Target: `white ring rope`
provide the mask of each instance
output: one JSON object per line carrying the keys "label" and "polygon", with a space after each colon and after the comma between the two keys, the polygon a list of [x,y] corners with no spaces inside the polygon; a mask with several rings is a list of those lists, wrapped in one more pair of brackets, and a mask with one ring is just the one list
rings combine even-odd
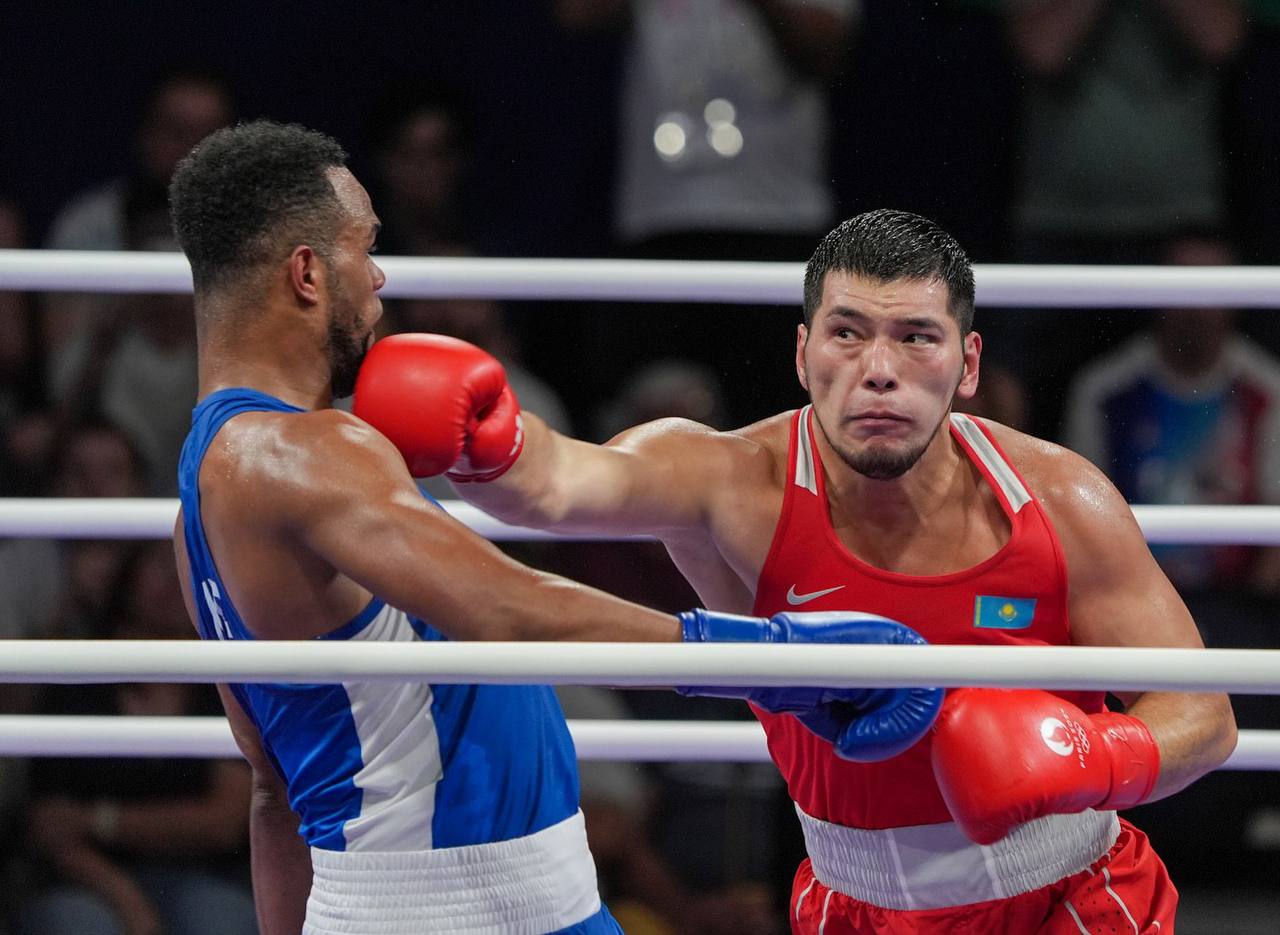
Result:
{"label": "white ring rope", "polygon": [[[410,257],[378,257],[388,277],[384,297],[467,297],[500,299],[723,302],[796,305],[801,301],[802,264],[702,261],[589,260]],[[1237,307],[1280,307],[1280,267],[1194,267],[977,264],[974,268],[979,306],[1125,308],[1218,305]],[[184,293],[192,290],[189,268],[182,254],[141,252],[0,250],[0,290],[72,291],[132,293]]]}
{"label": "white ring rope", "polygon": [[[21,538],[91,538],[164,539],[172,536],[179,501],[159,498],[118,499],[102,498],[0,498],[0,537]],[[1173,543],[1280,545],[1280,506],[1195,506],[1137,505],[1132,509],[1148,541],[1156,545]],[[498,541],[541,540],[616,540],[625,538],[614,534],[594,535],[565,535],[504,524],[464,501],[446,499],[441,505],[455,518],[486,538]]]}
{"label": "white ring rope", "polygon": [[[236,758],[240,756],[226,719],[218,717],[46,716],[0,715],[0,757],[139,757]],[[651,762],[770,762],[762,727],[757,722],[594,720],[569,720],[568,725],[580,760]],[[1241,730],[1237,748],[1221,768],[1235,770],[1268,770],[1280,768],[1280,731]]]}
{"label": "white ring rope", "polygon": [[980,686],[1113,691],[1179,691],[1280,695],[1280,650],[942,645],[904,646],[879,645],[484,642],[381,643],[357,641],[253,641],[8,640],[0,653],[0,683],[242,682],[249,683],[430,682],[440,684],[571,684],[617,686],[774,686],[817,685],[837,687]]}

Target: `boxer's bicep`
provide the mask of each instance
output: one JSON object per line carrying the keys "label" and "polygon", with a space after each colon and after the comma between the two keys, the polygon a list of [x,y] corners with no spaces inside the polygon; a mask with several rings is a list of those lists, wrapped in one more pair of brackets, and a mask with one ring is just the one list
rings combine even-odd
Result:
{"label": "boxer's bicep", "polygon": [[[1067,564],[1070,626],[1073,644],[1101,646],[1203,648],[1201,636],[1183,601],[1153,557],[1128,504],[1098,470],[1080,458],[1067,485],[1059,490],[1053,514]],[[1169,691],[1115,692],[1127,712],[1143,721],[1158,741],[1161,759],[1161,772],[1152,796],[1157,799],[1180,789],[1225,759],[1235,745],[1235,725],[1226,695]]]}
{"label": "boxer's bicep", "polygon": [[1053,469],[1037,476],[1037,490],[1055,528],[1064,555],[1068,589],[1068,611],[1072,642],[1077,645],[1155,647],[1202,647],[1196,626],[1180,597],[1155,560],[1129,505],[1102,472],[1082,457],[1058,448]]}
{"label": "boxer's bicep", "polygon": [[429,622],[452,640],[508,640],[517,639],[676,640],[680,630],[676,620],[522,565],[426,499],[410,479],[394,446],[368,428],[346,426],[324,449],[329,456],[306,473],[306,484],[293,487],[294,504],[286,510],[298,525],[295,531],[302,544],[327,564],[393,606]]}

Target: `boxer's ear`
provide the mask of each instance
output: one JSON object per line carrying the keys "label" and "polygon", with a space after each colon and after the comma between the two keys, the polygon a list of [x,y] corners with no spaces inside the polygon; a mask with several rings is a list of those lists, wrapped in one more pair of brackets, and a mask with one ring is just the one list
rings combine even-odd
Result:
{"label": "boxer's ear", "polygon": [[301,304],[314,305],[321,301],[322,289],[325,282],[325,271],[323,262],[314,249],[307,245],[303,244],[295,247],[287,259],[287,269],[289,285],[295,296]]}
{"label": "boxer's ear", "polygon": [[979,379],[979,368],[982,345],[981,336],[975,331],[971,331],[963,337],[963,368],[960,380],[956,391],[956,396],[961,399],[971,399],[977,391]]}
{"label": "boxer's ear", "polygon": [[804,352],[808,335],[806,325],[800,324],[797,328],[796,361],[796,369],[800,384],[807,392],[809,389],[807,378],[807,373],[804,358]]}

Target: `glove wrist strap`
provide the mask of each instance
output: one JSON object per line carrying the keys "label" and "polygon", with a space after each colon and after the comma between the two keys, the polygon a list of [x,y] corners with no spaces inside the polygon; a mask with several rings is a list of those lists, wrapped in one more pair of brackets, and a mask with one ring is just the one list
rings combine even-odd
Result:
{"label": "glove wrist strap", "polygon": [[488,471],[480,472],[467,472],[448,471],[444,474],[450,481],[461,484],[472,483],[483,483],[495,480],[503,475],[516,463],[524,447],[524,434],[521,430],[517,435],[514,441],[512,450],[508,458],[502,465]]}
{"label": "glove wrist strap", "polygon": [[716,612],[699,608],[679,614],[685,642],[774,642],[773,626],[768,619]]}
{"label": "glove wrist strap", "polygon": [[1121,810],[1142,803],[1150,796],[1159,774],[1160,756],[1158,747],[1148,727],[1140,720],[1131,716],[1115,713],[1103,713],[1091,718],[1107,751],[1111,768],[1111,791],[1098,808]]}

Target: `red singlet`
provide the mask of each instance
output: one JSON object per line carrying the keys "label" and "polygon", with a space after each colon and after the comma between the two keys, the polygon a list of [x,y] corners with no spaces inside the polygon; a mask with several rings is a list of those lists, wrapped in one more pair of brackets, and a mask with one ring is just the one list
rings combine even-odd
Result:
{"label": "red singlet", "polygon": [[[1011,526],[1007,543],[993,555],[973,568],[939,576],[912,576],[876,569],[847,551],[832,528],[810,406],[798,411],[792,425],[787,486],[773,541],[757,584],[754,612],[857,610],[907,623],[933,644],[1069,645],[1066,565],[1050,519],[982,423],[961,414],[951,415],[950,434],[993,490]],[[1123,822],[1117,837],[1078,863],[1079,871],[1045,878],[1053,881],[995,899],[961,888],[955,898],[922,907],[863,901],[824,885],[807,859],[796,874],[790,925],[797,934],[1012,932],[1067,933],[1113,932],[1172,933],[1177,893],[1142,832]],[[767,733],[769,748],[802,815],[806,831],[827,839],[842,826],[885,835],[889,851],[918,840],[947,841],[951,819],[932,776],[929,735],[897,758],[861,765],[837,759],[829,743],[818,738],[792,717],[755,710]],[[1041,832],[1025,850],[1004,851],[1007,858],[1031,866],[1052,861],[1055,850],[1078,855],[1082,846]],[[1058,692],[1090,714],[1105,709],[1102,692]],[[852,878],[876,880],[876,859],[848,851]],[[929,899],[928,873],[908,879],[897,866],[906,893]],[[1087,837],[1093,824],[1082,816],[1052,816],[1039,822],[1064,821]],[[1015,878],[990,875],[997,889]],[[948,867],[961,862],[939,854]]]}

